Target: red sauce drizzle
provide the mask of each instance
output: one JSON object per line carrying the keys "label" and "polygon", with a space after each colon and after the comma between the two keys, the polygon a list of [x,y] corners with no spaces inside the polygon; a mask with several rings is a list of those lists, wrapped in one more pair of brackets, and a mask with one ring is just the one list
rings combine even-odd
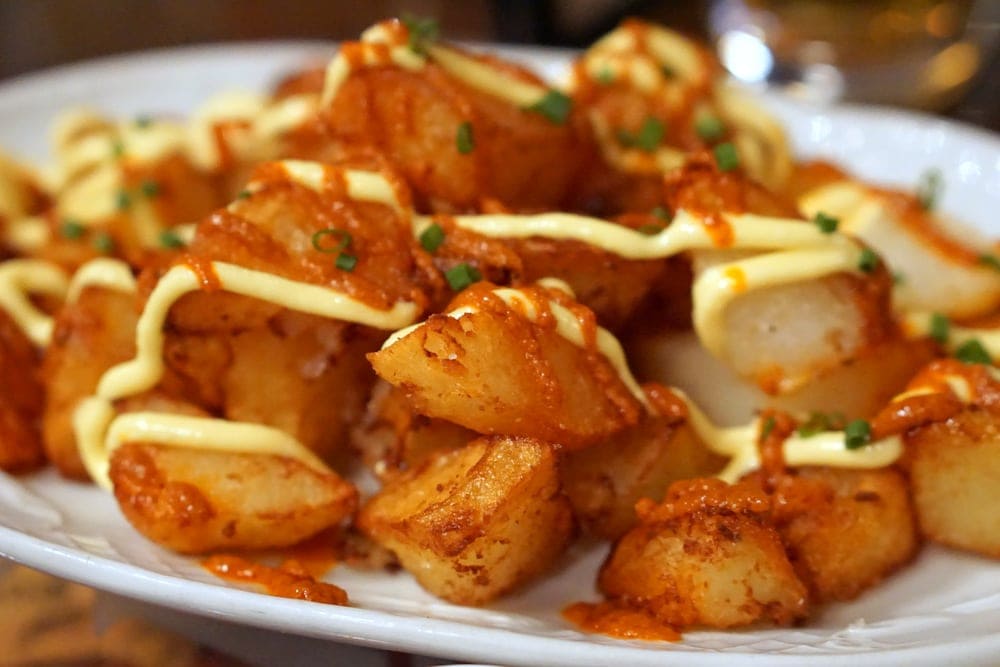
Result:
{"label": "red sauce drizzle", "polygon": [[181,264],[188,266],[197,276],[201,290],[209,292],[220,290],[222,286],[211,259],[206,258],[195,255],[189,253],[185,253],[182,258]]}
{"label": "red sauce drizzle", "polygon": [[298,561],[290,559],[275,567],[259,564],[239,556],[227,554],[217,554],[203,561],[203,566],[214,575],[227,580],[257,585],[263,587],[270,595],[345,606],[348,602],[348,596],[344,590],[335,585],[319,581]]}
{"label": "red sauce drizzle", "polygon": [[612,601],[606,601],[598,603],[577,602],[565,608],[561,613],[564,618],[584,631],[624,639],[635,639],[649,641],[679,641],[682,637],[677,630],[641,610]]}

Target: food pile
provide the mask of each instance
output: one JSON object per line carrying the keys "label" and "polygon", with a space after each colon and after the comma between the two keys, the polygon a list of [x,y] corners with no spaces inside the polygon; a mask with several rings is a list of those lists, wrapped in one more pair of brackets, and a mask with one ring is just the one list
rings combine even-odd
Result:
{"label": "food pile", "polygon": [[[341,47],[327,66],[294,73],[265,95],[226,93],[211,99],[184,121],[154,116],[116,121],[87,110],[67,111],[53,129],[55,163],[42,171],[3,157],[0,171],[0,468],[20,473],[50,462],[67,478],[88,479],[112,492],[124,516],[145,538],[184,554],[213,554],[213,571],[254,582],[254,566],[225,564],[227,552],[283,548],[325,535],[408,571],[427,591],[457,604],[484,605],[551,572],[574,540],[606,540],[611,552],[595,578],[604,602],[555,601],[579,627],[618,636],[672,639],[684,628],[796,623],[830,600],[852,599],[910,561],[926,539],[993,557],[1000,557],[1000,375],[992,361],[1000,356],[1000,263],[995,242],[964,236],[934,211],[941,181],[931,176],[914,194],[863,182],[831,163],[795,161],[777,121],[726,83],[707,49],[662,27],[630,19],[583,53],[558,87],[517,64],[447,44],[430,20],[380,22]],[[291,565],[279,576],[285,594],[344,605],[350,595]],[[377,490],[361,497],[357,468],[379,481]]]}

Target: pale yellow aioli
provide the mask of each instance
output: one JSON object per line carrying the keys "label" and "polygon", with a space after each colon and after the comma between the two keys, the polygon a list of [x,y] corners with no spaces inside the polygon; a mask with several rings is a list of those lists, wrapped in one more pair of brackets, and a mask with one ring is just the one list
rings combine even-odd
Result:
{"label": "pale yellow aioli", "polygon": [[[879,468],[892,464],[902,454],[902,441],[897,435],[851,450],[846,448],[844,432],[832,431],[805,437],[794,434],[784,441],[783,448],[785,462],[792,467],[819,465],[859,469]],[[731,460],[717,476],[731,484],[760,466],[759,439],[762,423],[759,418],[742,427],[720,427],[714,424],[694,402],[678,389],[671,390],[686,403],[688,422],[700,440],[711,450]],[[614,335],[599,327],[595,346],[615,369],[621,381],[648,410],[652,410],[650,403],[629,369],[621,345]],[[585,345],[582,323],[568,309],[551,300],[548,305],[557,322],[556,333],[580,348]],[[512,288],[498,288],[492,292],[529,321],[537,321],[539,315],[532,300],[519,290]],[[382,349],[387,349],[426,324],[421,322],[396,331],[384,343]],[[467,306],[444,314],[457,320],[478,310]],[[555,287],[568,291],[569,287],[557,279],[548,278],[538,282],[548,287]]]}
{"label": "pale yellow aioli", "polygon": [[28,297],[32,294],[42,294],[63,299],[68,289],[69,279],[65,271],[56,265],[47,261],[30,259],[12,259],[0,263],[0,309],[6,312],[31,342],[38,347],[45,347],[50,342],[54,325],[52,317],[37,308]]}
{"label": "pale yellow aioli", "polygon": [[[408,44],[395,41],[393,33],[382,24],[377,24],[362,32],[360,43],[364,55],[362,67],[378,67],[392,65],[411,71],[420,71],[431,59],[452,76],[472,88],[522,107],[529,107],[540,101],[549,93],[549,89],[508,75],[502,71],[453,49],[437,44],[427,45],[426,54],[417,53]],[[351,63],[342,53],[338,53],[331,61],[327,69],[321,103],[325,107],[335,98],[341,87],[353,71]],[[383,49],[387,46],[387,59]]]}

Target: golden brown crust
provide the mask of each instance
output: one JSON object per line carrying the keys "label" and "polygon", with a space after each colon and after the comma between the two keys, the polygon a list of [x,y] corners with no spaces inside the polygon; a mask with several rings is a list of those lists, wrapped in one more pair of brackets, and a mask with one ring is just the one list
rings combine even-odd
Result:
{"label": "golden brown crust", "polygon": [[225,549],[253,549],[288,546],[339,523],[350,515],[357,503],[357,493],[353,486],[332,473],[323,474],[293,459],[269,455],[237,454],[129,443],[113,452],[109,474],[119,506],[125,516],[140,533],[162,546],[184,553],[201,553]]}

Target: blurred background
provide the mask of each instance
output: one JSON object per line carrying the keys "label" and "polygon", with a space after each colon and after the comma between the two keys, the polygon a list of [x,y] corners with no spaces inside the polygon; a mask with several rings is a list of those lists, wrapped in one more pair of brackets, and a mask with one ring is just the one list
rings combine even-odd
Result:
{"label": "blurred background", "polygon": [[50,66],[116,53],[185,44],[271,39],[351,40],[374,21],[405,12],[438,18],[448,39],[490,41],[583,48],[630,15],[649,18],[693,36],[712,41],[730,73],[748,84],[778,86],[797,96],[821,103],[840,100],[873,102],[926,109],[995,130],[1000,130],[1000,0],[369,0],[365,2],[298,0],[1,0],[0,5],[0,80]]}

